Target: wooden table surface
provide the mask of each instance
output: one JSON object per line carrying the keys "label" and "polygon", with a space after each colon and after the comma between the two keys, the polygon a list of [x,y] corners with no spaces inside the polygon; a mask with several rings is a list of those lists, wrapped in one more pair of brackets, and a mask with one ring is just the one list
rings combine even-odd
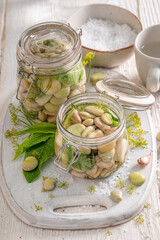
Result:
{"label": "wooden table surface", "polygon": [[[16,240],[20,239],[25,240],[77,240],[103,240],[107,239],[120,240],[156,240],[160,239],[160,217],[157,213],[160,208],[159,194],[160,190],[160,164],[159,162],[160,156],[158,155],[157,177],[147,202],[151,204],[151,209],[144,208],[140,214],[144,219],[144,224],[137,223],[134,219],[124,224],[118,226],[94,230],[64,231],[39,229],[28,226],[18,219],[11,211],[4,198],[0,188],[0,240]],[[16,89],[16,44],[21,34],[24,30],[32,25],[45,21],[64,20],[66,16],[64,10],[66,8],[58,9],[56,8],[58,0],[5,0],[0,0],[0,123],[2,128],[2,126],[4,115],[12,96]],[[103,2],[121,6],[131,11],[140,18],[143,28],[160,23],[160,0],[114,0],[98,1],[97,3]],[[139,82],[140,80],[137,74],[134,57],[134,56],[129,60],[118,68],[116,70],[127,76],[132,81]],[[156,133],[160,128],[160,98],[159,93],[155,94],[156,102],[151,110],[153,122]],[[75,8],[86,3],[88,4],[96,1],[88,0],[68,0],[64,1],[60,0],[59,1],[68,7],[70,6]],[[109,235],[109,230],[113,235]]]}

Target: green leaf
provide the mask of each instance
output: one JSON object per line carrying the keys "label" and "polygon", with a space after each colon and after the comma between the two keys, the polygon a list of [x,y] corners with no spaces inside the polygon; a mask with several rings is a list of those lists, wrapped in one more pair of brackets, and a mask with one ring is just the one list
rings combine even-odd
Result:
{"label": "green leaf", "polygon": [[106,113],[110,114],[111,117],[113,122],[114,127],[118,127],[119,124],[119,120],[114,114],[107,110],[105,110],[104,113]]}
{"label": "green leaf", "polygon": [[[73,167],[77,168],[83,171],[86,171],[91,169],[95,164],[95,160],[92,156],[88,156],[84,154],[81,154],[77,162],[73,164]],[[72,162],[72,159],[71,160]]]}
{"label": "green leaf", "polygon": [[79,63],[81,64],[79,64],[74,68],[70,71],[64,74],[61,74],[57,76],[57,80],[61,82],[62,83],[69,85],[75,85],[79,83],[80,83],[81,80],[84,73],[82,62]]}
{"label": "green leaf", "polygon": [[56,125],[54,125],[50,123],[42,122],[44,123],[39,123],[35,124],[24,130],[18,132],[18,134],[29,133],[31,134],[36,133],[55,133],[56,129],[57,129]]}
{"label": "green leaf", "polygon": [[53,136],[53,132],[52,134],[37,133],[30,136],[30,137],[26,139],[23,143],[19,145],[18,149],[17,149],[13,160],[14,160],[19,157],[22,153],[31,147],[38,144],[42,142],[44,142],[49,139],[49,138]]}
{"label": "green leaf", "polygon": [[26,151],[25,158],[29,156],[35,156],[37,159],[39,163],[36,169],[33,170],[29,172],[23,170],[23,173],[28,183],[30,183],[34,181],[34,180],[38,178],[38,177],[41,173],[41,168],[42,164],[52,157],[54,154],[54,147],[55,135],[52,135],[47,141],[39,144],[35,146],[33,146]]}
{"label": "green leaf", "polygon": [[118,127],[119,123],[119,122],[113,120],[113,125],[114,127]]}
{"label": "green leaf", "polygon": [[[83,171],[86,171],[92,168],[95,164],[94,154],[92,152],[92,156],[89,156],[85,154],[81,154],[77,162],[72,165],[74,167],[79,169]],[[68,163],[69,165],[72,161],[74,157],[74,151],[71,145],[69,145],[69,146],[65,148],[65,152],[67,155]]]}

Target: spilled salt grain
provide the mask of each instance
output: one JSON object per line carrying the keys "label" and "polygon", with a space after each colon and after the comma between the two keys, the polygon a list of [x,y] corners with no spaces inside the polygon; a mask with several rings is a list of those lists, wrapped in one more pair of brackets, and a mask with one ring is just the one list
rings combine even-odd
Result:
{"label": "spilled salt grain", "polygon": [[131,45],[134,44],[135,39],[137,35],[136,30],[131,28],[129,25],[125,24],[119,24],[115,22],[109,20],[97,19],[90,19],[82,25],[80,27],[82,30],[82,35],[81,37],[82,45],[89,48],[102,51],[111,51],[126,47]]}

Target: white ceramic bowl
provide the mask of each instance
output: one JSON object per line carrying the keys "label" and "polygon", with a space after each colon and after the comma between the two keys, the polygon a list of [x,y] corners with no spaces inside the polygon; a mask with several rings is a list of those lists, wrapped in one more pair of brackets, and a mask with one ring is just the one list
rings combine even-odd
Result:
{"label": "white ceramic bowl", "polygon": [[[90,5],[87,5],[77,11],[72,15],[68,18],[67,23],[68,23],[75,29],[76,29],[80,26],[86,22],[91,18],[106,19],[113,21],[119,24],[127,24],[131,26],[132,28],[136,30],[137,34],[142,30],[142,25],[139,19],[133,14],[129,11],[120,7],[112,5],[104,4],[94,4]],[[91,51],[96,53],[95,58],[92,64],[93,66],[110,68],[118,66],[131,57],[134,51],[134,44],[131,45],[114,51],[100,51],[89,48],[82,45],[82,47],[83,57],[87,52]]]}

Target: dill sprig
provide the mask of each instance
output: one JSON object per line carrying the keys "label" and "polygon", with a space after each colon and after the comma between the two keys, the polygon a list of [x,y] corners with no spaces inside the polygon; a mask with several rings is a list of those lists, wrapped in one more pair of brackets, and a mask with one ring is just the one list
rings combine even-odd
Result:
{"label": "dill sprig", "polygon": [[48,194],[48,198],[50,198],[51,200],[56,197],[51,193],[52,194]]}
{"label": "dill sprig", "polygon": [[9,139],[11,142],[13,146],[13,149],[16,150],[17,149],[19,145],[18,142],[18,138],[16,129],[14,127],[10,130],[8,130],[10,129],[6,130],[5,134],[5,138]]}
{"label": "dill sprig", "polygon": [[16,109],[12,103],[9,105],[9,110],[11,117],[11,121],[13,125],[17,125],[18,123],[17,111],[17,107]]}
{"label": "dill sprig", "polygon": [[115,186],[121,189],[125,189],[125,191],[129,194],[133,194],[135,192],[136,194],[136,189],[135,185],[132,184],[132,182],[129,182],[128,184],[123,180],[119,177],[116,177],[119,179],[114,183],[115,185]]}
{"label": "dill sprig", "polygon": [[151,209],[151,205],[152,206],[150,203],[146,203],[144,206],[144,208]]}
{"label": "dill sprig", "polygon": [[66,181],[59,181],[58,184],[58,188],[61,188],[65,190],[66,189],[70,186],[69,185]]}
{"label": "dill sprig", "polygon": [[11,103],[9,106],[9,110],[11,117],[11,121],[14,126],[21,125],[29,127],[29,126],[33,124],[33,119],[35,118],[34,114],[31,113],[26,110],[22,104],[21,104],[17,107],[16,107]]}
{"label": "dill sprig", "polygon": [[107,231],[105,234],[105,235],[110,236],[112,235],[112,232],[111,231]]}
{"label": "dill sprig", "polygon": [[39,206],[34,203],[35,209],[37,211],[43,210],[41,209],[43,208]]}
{"label": "dill sprig", "polygon": [[140,223],[140,224],[144,222],[144,218],[142,218],[139,214],[138,218],[137,216],[135,220],[139,223]]}
{"label": "dill sprig", "polygon": [[123,179],[122,181],[120,177],[116,177],[119,179],[115,182],[115,186],[120,188],[121,189],[125,187],[126,187],[126,185]]}
{"label": "dill sprig", "polygon": [[95,56],[95,53],[92,52],[88,52],[84,57],[83,61],[83,65],[86,66],[87,66],[88,63],[91,63]]}
{"label": "dill sprig", "polygon": [[88,65],[87,82],[87,85],[89,83],[89,79],[91,68],[92,60],[94,59],[95,55],[96,54],[92,52],[88,52],[84,57],[83,61],[83,65],[86,67]]}
{"label": "dill sprig", "polygon": [[33,114],[28,112],[23,106],[22,104],[17,107],[16,107],[11,103],[9,106],[9,110],[10,114],[11,122],[13,126],[11,130],[7,129],[5,133],[5,138],[9,139],[11,142],[14,150],[16,150],[17,149],[19,145],[18,141],[21,134],[19,132],[19,128],[25,128],[31,126],[33,123],[34,116]]}
{"label": "dill sprig", "polygon": [[43,176],[42,177],[43,181],[49,177]]}
{"label": "dill sprig", "polygon": [[127,193],[132,194],[135,192],[136,192],[136,188],[135,185],[133,185],[130,181],[130,183],[126,185],[125,189]]}
{"label": "dill sprig", "polygon": [[87,189],[90,194],[92,194],[96,192],[95,186],[91,185],[87,188]]}
{"label": "dill sprig", "polygon": [[130,148],[141,147],[141,148],[145,148],[147,144],[147,142],[145,138],[143,137],[146,133],[147,132],[142,129],[142,126],[140,118],[137,113],[138,112],[133,112],[133,113],[126,115],[126,125],[128,133],[129,142]]}

